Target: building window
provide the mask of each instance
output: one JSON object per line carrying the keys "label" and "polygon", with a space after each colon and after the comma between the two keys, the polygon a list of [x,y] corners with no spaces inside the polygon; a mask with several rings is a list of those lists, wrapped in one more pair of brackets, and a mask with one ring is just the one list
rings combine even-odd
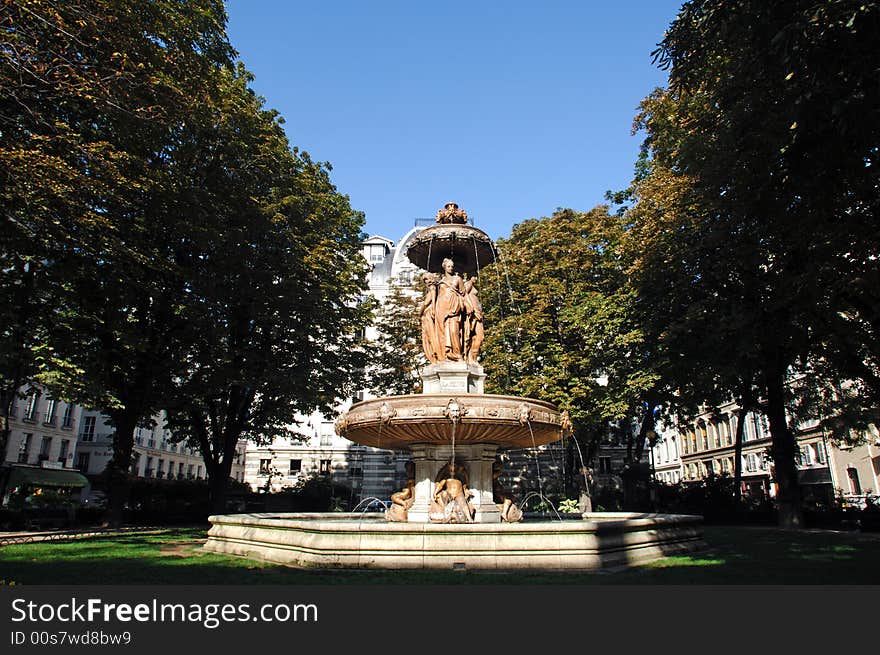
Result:
{"label": "building window", "polygon": [[194,473],[194,465],[190,464],[187,467],[187,479],[193,479]]}
{"label": "building window", "polygon": [[62,427],[69,428],[73,426],[73,403],[68,403],[65,408],[62,420]]}
{"label": "building window", "polygon": [[601,456],[598,458],[599,462],[599,472],[602,473],[609,474],[612,472],[611,461],[611,457],[605,456]]}
{"label": "building window", "polygon": [[163,459],[159,459],[157,465],[156,477],[160,479],[165,478],[165,472],[164,468],[165,462]]}
{"label": "building window", "polygon": [[177,479],[181,480],[184,479],[184,462],[179,462],[178,465],[177,475]]}
{"label": "building window", "polygon": [[271,463],[271,459],[260,459],[259,470],[259,475],[267,475],[270,473]]}
{"label": "building window", "polygon": [[299,474],[302,470],[302,459],[291,459],[289,463],[289,475],[295,475]]}
{"label": "building window", "polygon": [[20,447],[18,457],[18,463],[27,463],[28,455],[30,449],[32,438],[33,437],[32,433],[25,433],[22,441]]}
{"label": "building window", "polygon": [[813,451],[812,446],[808,445],[800,449],[801,459],[801,466],[809,466],[815,463],[813,456]]}
{"label": "building window", "polygon": [[331,471],[331,459],[321,459],[319,465],[319,474],[329,474]]}
{"label": "building window", "polygon": [[350,477],[353,478],[362,478],[363,476],[363,469],[360,467],[352,467],[350,470]]}
{"label": "building window", "polygon": [[52,438],[44,436],[41,441],[39,454],[38,459],[40,461],[47,461],[49,458],[49,452],[51,448]]}
{"label": "building window", "polygon": [[52,399],[48,399],[45,411],[44,422],[45,424],[54,425],[55,421],[56,407],[56,400]]}
{"label": "building window", "polygon": [[762,439],[768,436],[769,432],[766,417],[752,414],[752,416],[754,427],[755,439]]}
{"label": "building window", "polygon": [[821,464],[826,464],[826,452],[824,443],[818,442],[814,444],[816,452],[816,461]]}
{"label": "building window", "polygon": [[714,424],[710,423],[707,426],[708,438],[708,442],[712,448],[718,448],[721,444],[719,437],[718,439],[718,434]]}
{"label": "building window", "polygon": [[849,482],[850,489],[850,493],[856,495],[861,495],[862,491],[859,478],[858,470],[850,466],[847,470],[847,474]]}
{"label": "building window", "polygon": [[37,409],[37,392],[32,392],[28,397],[24,415],[23,419],[27,421],[36,421]]}
{"label": "building window", "polygon": [[746,455],[746,470],[749,472],[755,472],[757,469],[757,459],[755,453],[750,453]]}
{"label": "building window", "polygon": [[80,439],[83,441],[93,441],[94,437],[96,418],[95,416],[88,416],[83,418],[83,421],[80,432]]}
{"label": "building window", "polygon": [[65,465],[69,454],[70,444],[70,440],[66,439],[62,439],[61,441],[58,459],[57,461],[63,465]]}
{"label": "building window", "polygon": [[137,476],[139,467],[140,457],[140,453],[134,453],[132,456],[132,462],[130,470],[133,475]]}
{"label": "building window", "polygon": [[149,478],[153,477],[154,472],[153,465],[154,458],[149,456],[146,459],[145,469],[144,473],[144,477]]}
{"label": "building window", "polygon": [[89,466],[90,454],[88,453],[77,453],[77,463],[76,468],[84,473],[88,471]]}

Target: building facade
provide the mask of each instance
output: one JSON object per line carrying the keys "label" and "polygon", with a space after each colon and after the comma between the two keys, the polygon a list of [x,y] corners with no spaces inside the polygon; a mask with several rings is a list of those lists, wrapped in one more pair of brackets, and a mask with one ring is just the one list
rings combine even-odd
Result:
{"label": "building facade", "polygon": [[[862,504],[866,494],[877,494],[880,489],[880,435],[873,424],[863,437],[861,445],[849,447],[834,444],[823,431],[818,419],[798,422],[795,427],[798,479],[806,504],[828,504],[836,495],[846,503]],[[716,412],[705,412],[692,421],[665,431],[651,451],[654,480],[667,484],[697,482],[711,475],[734,475],[736,430],[741,414],[740,408],[733,402],[721,406]],[[777,491],[772,472],[771,435],[766,417],[756,412],[748,412],[741,418],[744,422],[741,456],[741,490],[744,496],[755,498],[774,498]]]}
{"label": "building facade", "polygon": [[[23,467],[79,472],[92,478],[102,474],[112,456],[112,440],[113,430],[108,418],[97,411],[76,404],[54,399],[45,389],[34,388],[26,391],[23,397],[15,400],[10,418],[10,433],[2,462],[8,466]],[[203,480],[207,478],[201,454],[181,443],[174,443],[170,430],[166,427],[164,415],[160,413],[153,418],[154,427],[136,429],[131,473],[137,477],[174,480]],[[246,445],[242,441],[239,445],[230,476],[236,480],[244,482]]]}
{"label": "building facade", "polygon": [[[172,480],[205,480],[207,476],[201,453],[183,443],[175,443],[173,435],[166,425],[165,416],[161,412],[152,418],[153,427],[138,427],[135,432],[131,472],[135,477]],[[76,468],[87,475],[98,475],[104,471],[113,454],[113,429],[107,417],[94,410],[83,409],[79,426]],[[243,483],[245,475],[245,460],[246,444],[242,441],[238,446],[230,477]]]}
{"label": "building facade", "polygon": [[3,458],[4,463],[55,469],[76,469],[77,439],[82,410],[79,405],[54,399],[43,388],[28,389],[24,397],[15,400],[10,418],[10,432]]}

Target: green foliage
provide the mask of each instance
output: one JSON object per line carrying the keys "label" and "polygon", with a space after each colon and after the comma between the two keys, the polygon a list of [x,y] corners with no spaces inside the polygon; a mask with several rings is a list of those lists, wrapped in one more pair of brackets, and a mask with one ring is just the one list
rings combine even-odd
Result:
{"label": "green foliage", "polygon": [[246,86],[250,78],[241,67],[234,75],[222,75],[218,89],[224,109],[210,129],[218,131],[219,145],[209,146],[224,164],[204,184],[213,213],[189,245],[187,267],[189,295],[180,312],[186,323],[198,330],[184,358],[185,367],[174,382],[176,400],[168,405],[170,421],[177,434],[201,449],[210,477],[226,481],[240,438],[263,442],[282,436],[296,436],[291,427],[298,413],[307,415],[317,409],[330,414],[335,404],[363,385],[359,374],[366,360],[358,336],[370,319],[369,305],[357,301],[364,291],[366,269],[359,251],[363,215],[355,211],[329,181],[328,167],[312,162],[307,154],[290,149],[276,113],[262,109],[262,101]]}
{"label": "green foliage", "polygon": [[[489,391],[537,398],[550,401],[571,414],[576,442],[570,442],[568,493],[577,493],[576,487],[581,485],[581,454],[588,463],[600,439],[609,438],[612,427],[622,434],[633,460],[640,459],[646,433],[652,423],[658,377],[658,354],[643,330],[644,316],[637,312],[636,291],[627,273],[627,254],[623,248],[627,225],[625,217],[610,214],[604,205],[585,213],[562,208],[549,217],[528,220],[515,226],[509,238],[498,242],[501,260],[483,271],[483,299],[487,323],[483,357]],[[633,428],[641,422],[645,430]]]}
{"label": "green foliage", "polygon": [[0,333],[0,391],[14,389],[39,369],[39,379],[60,395],[106,411],[115,426],[114,455],[109,468],[113,505],[118,513],[122,502],[112,488],[126,485],[135,425],[165,407],[180,433],[196,440],[218,485],[225,485],[238,437],[269,438],[286,431],[297,410],[327,409],[357,385],[363,354],[354,337],[369,317],[356,300],[364,288],[359,242],[363,218],[330,183],[328,168],[289,146],[275,111],[266,110],[248,85],[252,78],[242,65],[235,66],[225,30],[226,15],[221,0],[162,0],[145,4],[108,0],[61,3],[38,1],[5,3],[0,19],[5,44],[0,49],[0,198],[4,230],[0,231],[0,292],[7,318]]}
{"label": "green foliage", "polygon": [[567,498],[562,500],[557,508],[559,512],[564,513],[580,513],[579,505],[577,499],[569,499]]}
{"label": "green foliage", "polygon": [[753,402],[761,398],[771,426],[776,475],[780,485],[781,520],[790,525],[799,523],[794,444],[785,414],[804,387],[787,385],[792,371],[808,372],[814,384],[835,388],[843,379],[856,380],[849,408],[877,406],[878,322],[877,234],[876,227],[880,92],[872,56],[880,12],[876,3],[812,2],[767,3],[756,0],[698,0],[686,3],[655,54],[670,71],[670,91],[658,91],[645,100],[635,126],[646,130],[647,174],[634,184],[630,252],[638,253],[631,272],[639,290],[638,305],[653,311],[657,344],[669,354],[663,376],[679,394],[680,406],[693,408],[701,399],[714,404],[726,396]]}
{"label": "green foliage", "polygon": [[371,368],[368,381],[371,385],[371,392],[376,395],[404,395],[418,392],[420,385],[418,369],[427,363],[421,348],[421,329],[419,319],[419,303],[424,291],[424,284],[420,281],[413,285],[408,285],[399,281],[392,281],[391,291],[379,311],[376,326],[379,338],[368,344]]}
{"label": "green foliage", "polygon": [[[644,338],[631,310],[634,291],[628,284],[619,246],[625,227],[621,218],[609,215],[604,206],[585,213],[560,209],[551,218],[531,219],[515,226],[509,239],[499,241],[504,270],[498,264],[484,271],[484,277],[509,280],[515,312],[505,312],[492,294],[486,294],[487,315],[492,321],[484,348],[489,383],[495,392],[511,392],[545,399],[568,409],[580,423],[596,423],[628,417],[644,390],[651,387],[657,376],[643,365]],[[596,379],[607,375],[607,387]]]}

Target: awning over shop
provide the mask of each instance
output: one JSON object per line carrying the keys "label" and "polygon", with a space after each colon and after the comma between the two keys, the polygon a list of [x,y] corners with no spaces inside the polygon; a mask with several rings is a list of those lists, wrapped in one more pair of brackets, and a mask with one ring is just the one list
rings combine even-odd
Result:
{"label": "awning over shop", "polygon": [[79,488],[86,487],[89,483],[86,477],[79,472],[67,470],[35,468],[16,468],[11,468],[5,488],[10,489],[24,485],[38,487],[50,487]]}

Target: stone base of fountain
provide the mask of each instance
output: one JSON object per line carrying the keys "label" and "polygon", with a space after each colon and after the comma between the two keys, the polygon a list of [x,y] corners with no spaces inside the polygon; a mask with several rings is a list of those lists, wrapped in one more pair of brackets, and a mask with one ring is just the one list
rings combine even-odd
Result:
{"label": "stone base of fountain", "polygon": [[667,556],[696,552],[705,548],[702,536],[702,517],[685,515],[618,513],[589,514],[574,520],[531,520],[520,523],[445,524],[423,523],[387,523],[380,515],[343,513],[291,513],[287,514],[243,514],[211,516],[212,525],[204,549],[210,552],[240,556],[297,567],[333,567],[383,569],[510,570],[592,571],[639,564]]}

